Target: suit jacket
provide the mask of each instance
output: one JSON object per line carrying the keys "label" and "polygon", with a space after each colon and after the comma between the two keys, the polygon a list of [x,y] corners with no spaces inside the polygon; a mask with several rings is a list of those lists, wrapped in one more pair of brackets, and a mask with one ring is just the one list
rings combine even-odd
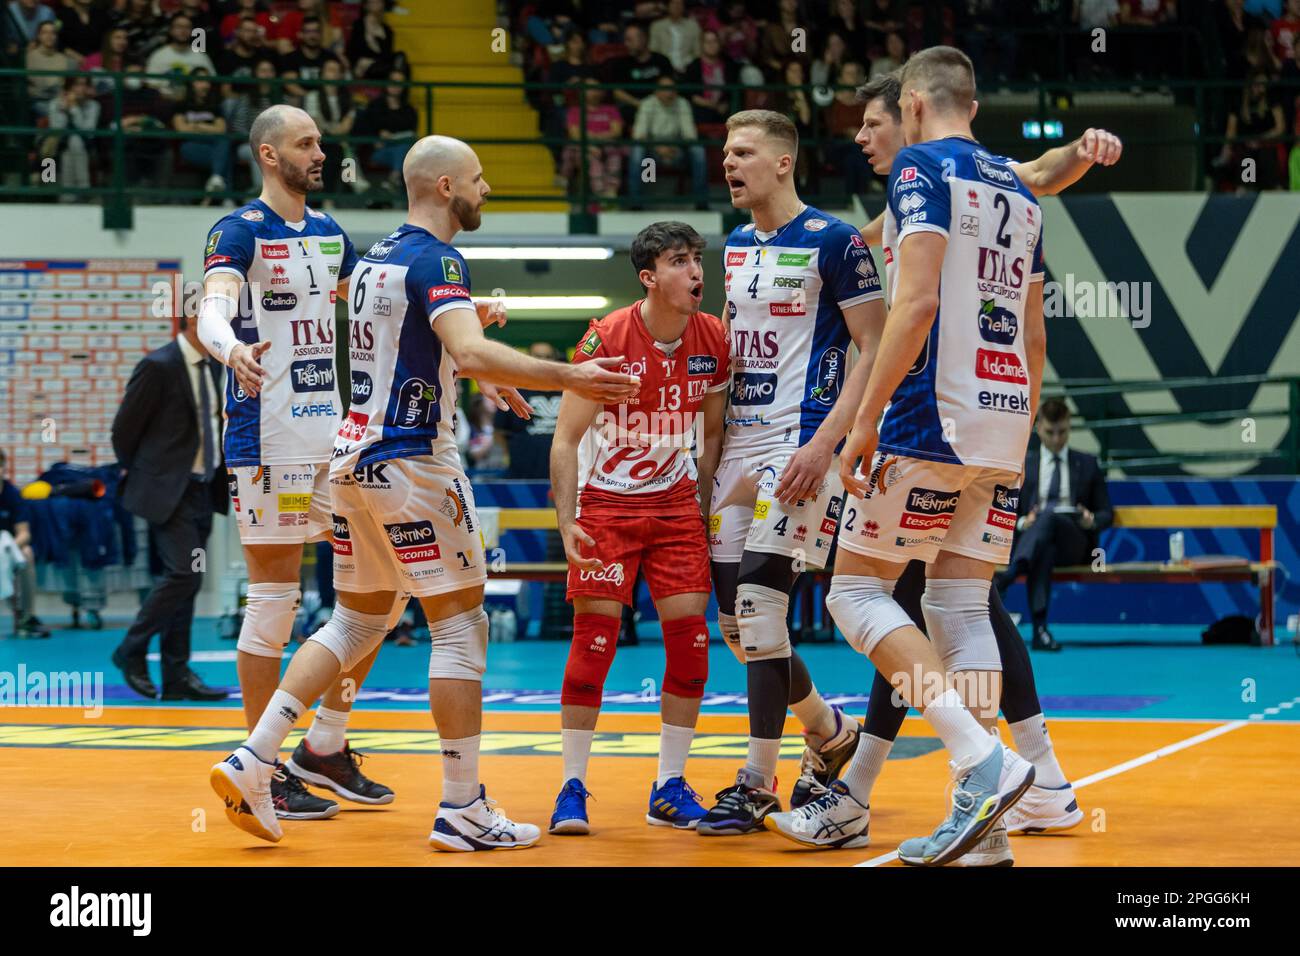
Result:
{"label": "suit jacket", "polygon": [[[1114,515],[1105,479],[1096,456],[1069,448],[1066,461],[1072,504],[1085,507],[1095,515],[1095,526],[1090,529],[1083,529],[1088,539],[1090,549],[1097,547],[1100,532],[1113,524]],[[1025,516],[1039,504],[1040,447],[1036,443],[1027,453],[1018,509],[1019,516]]]}
{"label": "suit jacket", "polygon": [[[197,419],[196,402],[180,346],[174,341],[146,355],[135,367],[112,425],[112,442],[119,464],[127,472],[117,488],[124,508],[154,524],[163,524],[174,514],[187,487],[201,440]],[[228,491],[219,433],[217,439],[218,465],[210,485],[213,512],[225,514],[228,510]],[[220,401],[221,378],[213,367],[214,399]]]}

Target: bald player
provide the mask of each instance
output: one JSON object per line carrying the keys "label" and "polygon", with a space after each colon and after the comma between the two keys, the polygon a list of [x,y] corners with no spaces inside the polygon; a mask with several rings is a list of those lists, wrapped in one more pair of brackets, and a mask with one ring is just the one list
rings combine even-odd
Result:
{"label": "bald player", "polygon": [[[306,206],[306,195],[323,189],[320,132],[307,112],[278,104],[257,115],[250,130],[250,147],[263,176],[260,197],[225,216],[209,231],[205,255],[205,291],[199,313],[199,334],[208,350],[227,366],[224,449],[233,506],[249,577],[246,608],[237,644],[237,667],[248,729],[252,730],[274,692],[300,600],[300,568],[304,543],[329,539],[332,527],[327,468],[342,409],[335,365],[335,300],[347,293],[356,258],[351,241],[331,216]],[[277,816],[287,819],[321,819],[338,814],[338,803],[310,794],[301,780],[325,787],[352,801],[384,805],[395,799],[391,789],[364,777],[344,737],[352,701],[374,658],[368,656],[328,689],[306,736],[286,765],[278,765],[270,786]]]}
{"label": "bald player", "polygon": [[521,387],[568,391],[601,404],[637,395],[639,379],[617,371],[622,355],[574,365],[539,360],[485,339],[470,291],[470,277],[464,258],[450,243],[459,231],[477,229],[489,190],[476,154],[460,140],[433,135],[418,141],[407,154],[403,170],[409,198],[408,221],[374,246],[356,263],[350,298],[349,348],[354,400],[336,435],[330,468],[334,516],[336,607],[331,619],[295,653],[284,677],[245,744],[211,770],[210,780],[236,827],[275,843],[283,836],[271,803],[273,756],[314,698],[372,654],[390,627],[403,592],[419,597],[430,625],[429,691],[432,714],[442,742],[443,796],[429,841],[436,849],[462,851],[521,848],[537,842],[538,827],[509,820],[487,797],[478,772],[481,720],[481,682],[486,663],[488,623],[482,608],[486,562],[473,495],[454,441],[455,375],[461,374]]}

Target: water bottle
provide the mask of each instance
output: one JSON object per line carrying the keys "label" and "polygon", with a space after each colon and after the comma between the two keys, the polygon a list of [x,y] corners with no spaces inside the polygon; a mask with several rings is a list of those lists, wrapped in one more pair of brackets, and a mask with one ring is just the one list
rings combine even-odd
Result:
{"label": "water bottle", "polygon": [[1178,531],[1170,534],[1169,539],[1170,563],[1176,565],[1183,564],[1185,555],[1184,548],[1184,532]]}

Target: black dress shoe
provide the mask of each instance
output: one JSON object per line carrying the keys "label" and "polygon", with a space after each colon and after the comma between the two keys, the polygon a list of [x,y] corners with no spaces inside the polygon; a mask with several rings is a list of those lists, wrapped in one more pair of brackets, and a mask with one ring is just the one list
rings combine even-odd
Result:
{"label": "black dress shoe", "polygon": [[156,699],[158,695],[157,688],[149,677],[147,666],[144,661],[135,662],[128,661],[118,648],[112,655],[112,663],[122,671],[125,682],[130,688],[138,694],[149,699]]}
{"label": "black dress shoe", "polygon": [[1034,650],[1042,650],[1055,652],[1061,650],[1061,646],[1053,637],[1049,631],[1045,629],[1035,632],[1032,641],[1032,646]]}
{"label": "black dress shoe", "polygon": [[162,699],[166,701],[182,700],[213,701],[223,700],[227,698],[227,692],[208,687],[195,673],[190,672],[181,682],[164,686]]}

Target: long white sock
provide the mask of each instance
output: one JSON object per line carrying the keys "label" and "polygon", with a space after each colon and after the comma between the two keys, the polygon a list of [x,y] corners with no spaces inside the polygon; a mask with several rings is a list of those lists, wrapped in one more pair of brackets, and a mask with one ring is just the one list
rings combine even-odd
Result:
{"label": "long white sock", "polygon": [[585,785],[589,760],[594,734],[594,730],[562,729],[563,774],[565,783],[572,779],[577,779]]}
{"label": "long white sock", "polygon": [[684,776],[686,762],[695,732],[694,727],[683,727],[662,723],[661,727],[656,787],[662,787],[670,778]]}
{"label": "long white sock", "polygon": [[964,705],[960,696],[955,689],[949,688],[926,708],[922,715],[939,736],[955,761],[971,760],[978,761],[988,756],[995,742],[990,734],[983,729]]}
{"label": "long white sock", "polygon": [[339,752],[343,747],[346,740],[346,731],[350,716],[350,711],[339,711],[320,706],[316,711],[313,721],[306,735],[306,743],[316,754],[324,756]]}
{"label": "long white sock", "polygon": [[1057,790],[1069,783],[1057,760],[1045,720],[1041,713],[1009,725],[1016,750],[1035,767],[1035,786]]}
{"label": "long white sock", "polygon": [[834,712],[814,686],[810,694],[802,700],[790,705],[790,709],[808,732],[824,740],[834,734],[836,725]]}
{"label": "long white sock", "polygon": [[456,806],[464,806],[477,798],[479,793],[479,780],[478,767],[481,735],[466,738],[452,739],[442,738],[441,745],[443,779],[442,802]]}
{"label": "long white sock", "polygon": [[307,709],[305,705],[283,690],[277,689],[273,694],[266,708],[244,745],[265,762],[271,763],[276,762],[281,745]]}
{"label": "long white sock", "polygon": [[848,788],[854,798],[864,805],[869,805],[873,787],[892,749],[893,741],[880,738],[863,732],[859,736],[858,744],[850,761],[840,775],[840,779]]}
{"label": "long white sock", "polygon": [[748,755],[744,769],[752,775],[760,778],[765,789],[772,790],[781,744],[781,739],[771,739],[757,738],[750,736],[748,744]]}

